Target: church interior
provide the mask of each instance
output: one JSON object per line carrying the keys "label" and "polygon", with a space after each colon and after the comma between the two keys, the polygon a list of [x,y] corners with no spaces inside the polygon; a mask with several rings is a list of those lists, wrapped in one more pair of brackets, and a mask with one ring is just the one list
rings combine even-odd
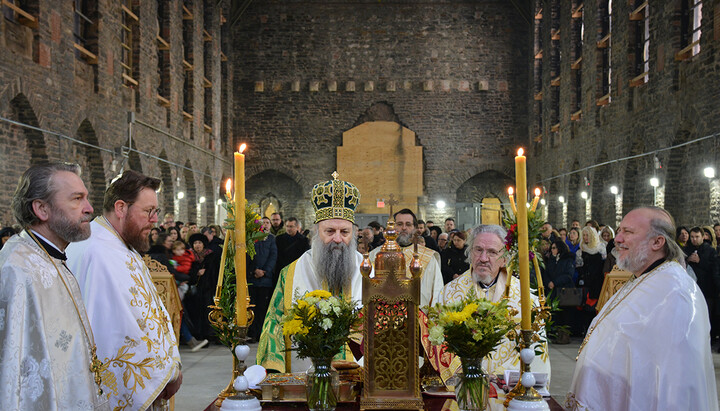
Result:
{"label": "church interior", "polygon": [[[448,1],[362,0],[349,2],[265,1],[72,1],[58,6],[49,0],[3,1],[0,23],[0,170],[8,183],[0,187],[0,199],[7,203],[19,174],[32,163],[48,160],[71,160],[83,166],[83,176],[96,204],[109,181],[124,168],[163,178],[162,209],[174,212],[178,221],[221,222],[224,181],[232,175],[232,152],[247,142],[247,197],[267,215],[277,210],[305,221],[312,215],[306,200],[312,185],[336,172],[357,185],[362,194],[359,213],[371,220],[387,214],[390,196],[428,221],[454,217],[463,229],[480,222],[482,214],[507,207],[513,155],[520,146],[529,154],[529,184],[542,188],[546,217],[556,228],[591,219],[614,226],[620,216],[638,205],[654,204],[667,207],[680,225],[698,225],[718,221],[720,187],[716,175],[720,78],[717,74],[720,9],[716,1],[591,1],[572,0]],[[2,225],[12,224],[9,209],[0,211]]]}
{"label": "church interior", "polygon": [[[200,225],[223,224],[226,179],[233,177],[233,153],[245,142],[246,197],[264,217],[276,212],[295,217],[308,229],[314,221],[310,197],[312,186],[336,173],[357,186],[361,195],[356,218],[361,229],[374,220],[385,222],[391,206],[414,210],[419,218],[440,224],[451,216],[462,231],[483,223],[497,223],[510,202],[507,190],[515,182],[514,157],[520,147],[528,154],[528,187],[541,189],[541,215],[556,228],[590,220],[615,228],[626,213],[639,206],[655,205],[667,208],[679,226],[709,226],[720,222],[720,69],[720,0],[81,0],[2,0],[0,23],[0,174],[5,176],[0,187],[0,227],[14,224],[10,204],[17,180],[29,166],[51,160],[79,163],[96,215],[101,212],[105,189],[121,171],[131,169],[161,179],[160,208],[180,221],[194,221]],[[225,385],[230,368],[218,346],[195,353],[180,351],[188,359],[185,385],[178,395],[188,411],[206,402]],[[562,398],[571,378],[576,341],[557,352],[557,388],[553,393]],[[209,376],[222,367],[228,368],[215,381]],[[720,354],[713,354],[716,371],[720,366]]]}

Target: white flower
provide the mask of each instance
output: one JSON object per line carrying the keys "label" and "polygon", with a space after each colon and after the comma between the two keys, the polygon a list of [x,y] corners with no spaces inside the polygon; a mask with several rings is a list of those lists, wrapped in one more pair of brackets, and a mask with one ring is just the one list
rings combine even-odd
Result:
{"label": "white flower", "polygon": [[444,331],[443,327],[439,326],[434,326],[429,329],[429,341],[435,345],[439,345],[443,343],[444,341]]}
{"label": "white flower", "polygon": [[322,321],[321,326],[324,330],[328,330],[332,327],[333,323],[331,319],[329,318],[324,318]]}
{"label": "white flower", "polygon": [[307,297],[303,299],[310,305],[313,305],[317,303],[320,299],[317,297]]}
{"label": "white flower", "polygon": [[333,296],[332,296],[327,300],[329,301],[331,305],[336,306],[339,304],[339,299],[337,297]]}
{"label": "white flower", "polygon": [[331,309],[331,305],[329,301],[325,300],[322,300],[318,302],[319,309],[322,315],[327,315],[330,313]]}
{"label": "white flower", "polygon": [[335,315],[339,317],[341,315],[341,311],[342,312],[340,307],[336,305],[334,305],[333,307],[332,305],[333,312],[334,310]]}

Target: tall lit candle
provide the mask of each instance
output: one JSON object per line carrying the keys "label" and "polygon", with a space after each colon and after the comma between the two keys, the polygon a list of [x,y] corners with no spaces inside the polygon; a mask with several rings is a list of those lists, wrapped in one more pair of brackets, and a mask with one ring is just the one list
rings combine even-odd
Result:
{"label": "tall lit candle", "polygon": [[244,163],[245,157],[242,153],[247,145],[243,143],[240,147],[238,152],[234,152],[235,182],[235,200],[234,204],[235,218],[235,263],[236,285],[236,299],[235,303],[236,313],[236,324],[239,326],[247,326],[247,290],[246,267],[245,197],[245,168]]}
{"label": "tall lit candle", "polygon": [[513,187],[508,187],[508,192],[510,204],[512,210],[515,215],[517,215],[517,211],[514,199],[514,191]]}
{"label": "tall lit candle", "polygon": [[530,211],[533,212],[536,210],[537,205],[540,198],[541,191],[539,188],[535,188],[534,192],[535,196],[532,203]]}
{"label": "tall lit candle", "polygon": [[531,309],[530,292],[529,269],[529,241],[528,234],[527,201],[526,164],[526,158],[523,154],[523,149],[519,148],[517,157],[515,157],[517,201],[518,247],[518,255],[519,275],[521,290],[521,330],[531,330]]}
{"label": "tall lit candle", "polygon": [[[227,249],[229,242],[230,236],[234,234],[227,230],[225,237],[221,256],[220,265],[218,280],[216,288],[215,299],[219,299],[221,295],[224,278],[225,265],[227,254]],[[226,197],[228,201],[231,201],[232,179],[228,179],[225,186],[226,190]],[[219,301],[215,301],[216,305]]]}

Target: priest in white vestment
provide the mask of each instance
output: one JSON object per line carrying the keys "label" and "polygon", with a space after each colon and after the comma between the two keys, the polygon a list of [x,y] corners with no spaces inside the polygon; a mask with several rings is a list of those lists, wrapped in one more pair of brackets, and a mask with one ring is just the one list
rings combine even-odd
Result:
{"label": "priest in white vestment", "polygon": [[675,227],[672,216],[660,207],[644,207],[633,210],[624,217],[615,237],[618,268],[633,272],[633,277],[606,303],[591,324],[581,345],[566,406],[573,410],[603,410],[623,411],[646,410],[718,410],[716,382],[710,345],[710,328],[707,305],[700,290],[684,269],[684,254],[674,240]]}
{"label": "priest in white vestment", "polygon": [[[429,305],[433,305],[438,302],[443,288],[443,281],[441,269],[441,261],[439,253],[418,243],[418,253],[421,264],[423,268],[421,280],[421,293],[420,306],[424,307]],[[393,216],[395,223],[395,228],[398,233],[396,241],[400,246],[405,257],[406,270],[408,270],[414,254],[413,236],[417,230],[417,220],[415,215],[411,210],[406,208],[396,212]],[[376,247],[370,254],[370,261],[374,263],[377,254],[381,251],[382,247]]]}
{"label": "priest in white vestment", "polygon": [[[282,334],[282,318],[290,307],[296,294],[300,296],[307,292],[322,289],[355,301],[362,305],[362,276],[359,269],[363,257],[356,249],[357,229],[353,226],[354,218],[354,211],[359,201],[359,192],[353,184],[339,180],[334,172],[335,179],[315,185],[312,192],[312,200],[316,215],[312,245],[301,257],[281,270],[262,329],[257,352],[257,363],[268,369],[280,372],[305,371],[311,362],[298,359],[285,349],[290,348],[290,339]],[[348,346],[334,358],[353,361],[354,357]]]}
{"label": "priest in white vestment", "polygon": [[27,230],[10,238],[0,251],[0,410],[109,410],[107,398],[99,392],[100,364],[93,355],[95,343],[77,282],[65,265],[65,248],[71,242],[88,238],[93,209],[88,201],[88,193],[79,175],[79,166],[67,164],[34,165],[23,174],[13,197],[12,207],[16,220]]}
{"label": "priest in white vestment", "polygon": [[[508,306],[517,309],[516,321],[520,323],[520,285],[518,279],[508,275],[504,268],[506,262],[504,257],[506,229],[497,225],[481,225],[472,229],[468,241],[470,245],[468,249],[471,266],[469,270],[444,286],[439,303],[446,304],[462,300],[474,289],[477,296],[493,302],[499,302],[504,296],[507,287],[508,291]],[[519,352],[515,349],[516,343],[504,337],[496,349],[482,361],[483,368],[489,375],[503,375],[506,370],[520,370]],[[430,362],[445,382],[456,373],[461,366],[460,358],[445,351],[439,347],[430,345],[424,337],[423,343]],[[551,371],[546,338],[541,344],[542,354],[536,357],[531,366],[531,372],[547,373],[549,385]],[[490,399],[489,410],[504,409],[501,399]],[[532,300],[535,306],[539,305],[537,297],[533,295]],[[509,277],[511,282],[509,288],[506,286]],[[539,332],[545,338],[545,329]]]}
{"label": "priest in white vestment", "polygon": [[133,410],[162,409],[179,388],[182,378],[179,353],[169,315],[159,297],[148,269],[140,254],[149,248],[148,233],[155,223],[159,212],[156,191],[160,185],[160,180],[128,170],[106,190],[104,204],[104,215],[91,222],[92,234],[89,240],[73,244],[68,250],[70,268],[78,279],[90,321],[97,337],[98,355],[108,368],[103,375],[103,389],[109,394],[111,406],[116,410]]}

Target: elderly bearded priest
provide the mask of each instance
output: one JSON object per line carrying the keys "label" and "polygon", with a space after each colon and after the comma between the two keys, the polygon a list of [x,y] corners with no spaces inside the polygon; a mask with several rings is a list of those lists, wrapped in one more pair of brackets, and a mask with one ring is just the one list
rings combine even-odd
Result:
{"label": "elderly bearded priest", "polygon": [[646,410],[718,410],[715,375],[710,345],[710,328],[707,306],[702,293],[683,267],[683,253],[674,240],[675,228],[673,219],[667,211],[658,207],[642,207],[629,212],[622,221],[615,238],[618,267],[634,274],[631,278],[605,305],[592,322],[580,349],[566,406],[573,410],[611,410],[615,411]]}
{"label": "elderly bearded priest", "polygon": [[[518,279],[509,275],[504,268],[506,263],[504,255],[506,230],[499,225],[480,225],[471,230],[468,250],[471,266],[469,270],[444,286],[440,302],[446,304],[463,299],[473,288],[479,297],[484,298],[492,302],[499,302],[503,297],[508,279],[511,280],[507,305],[520,311],[520,285]],[[519,356],[515,348],[515,343],[504,337],[500,344],[493,353],[483,360],[483,369],[490,374],[503,374],[506,369],[519,370]],[[443,352],[436,346],[431,347],[423,340],[429,359],[445,381],[455,373],[461,365],[459,357]],[[550,378],[550,365],[547,344],[543,343],[543,354],[536,358],[531,365],[531,371],[547,373]],[[490,409],[504,409],[499,403],[491,403]],[[534,305],[538,304],[537,298],[532,296]],[[520,313],[515,319],[520,322]]]}
{"label": "elderly bearded priest", "polygon": [[177,343],[168,315],[140,253],[149,250],[148,234],[155,223],[159,212],[156,192],[161,181],[128,169],[109,186],[105,193],[102,216],[95,218],[91,224],[92,232],[90,239],[74,244],[68,248],[69,263],[80,284],[88,315],[97,339],[98,355],[109,368],[103,375],[103,388],[109,395],[113,409],[140,410],[163,408],[178,389],[182,381]]}
{"label": "elderly bearded priest", "polygon": [[108,409],[107,398],[99,393],[100,364],[95,355],[95,344],[78,283],[65,265],[65,248],[70,242],[84,240],[90,236],[90,222],[93,210],[88,201],[88,193],[79,175],[79,166],[70,164],[46,164],[31,166],[20,179],[12,201],[13,215],[26,231],[9,239],[0,252],[0,410],[89,410]]}
{"label": "elderly bearded priest", "polygon": [[[298,361],[284,351],[289,347],[289,340],[282,335],[282,317],[291,304],[296,291],[300,294],[318,289],[328,290],[334,295],[342,294],[359,302],[362,302],[362,276],[358,270],[363,256],[356,251],[357,230],[354,226],[354,211],[359,201],[359,191],[354,185],[337,179],[337,173],[333,173],[335,179],[315,185],[311,195],[316,216],[311,249],[305,252],[301,257],[282,269],[264,322],[257,352],[257,363],[268,369],[283,372],[291,372],[291,360]],[[349,360],[353,359],[352,353],[347,349],[335,357]]]}

